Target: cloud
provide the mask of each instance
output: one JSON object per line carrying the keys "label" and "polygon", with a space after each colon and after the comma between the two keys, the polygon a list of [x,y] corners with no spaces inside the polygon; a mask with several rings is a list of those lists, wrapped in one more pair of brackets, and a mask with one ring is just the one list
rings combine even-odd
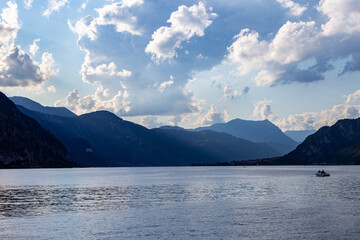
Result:
{"label": "cloud", "polygon": [[88,52],[86,56],[80,72],[81,73],[83,78],[82,78],[84,82],[89,83],[97,83],[104,82],[107,78],[111,81],[115,78],[116,78],[120,81],[122,78],[131,77],[132,73],[131,71],[124,69],[120,71],[117,70],[117,66],[113,61],[108,64],[103,63],[93,67],[92,65],[94,65],[91,60],[90,53]]}
{"label": "cloud", "polygon": [[[304,22],[303,21],[295,22],[288,21],[278,30],[273,38],[268,40],[262,40],[258,32],[247,29],[242,29],[239,34],[234,36],[234,41],[228,48],[228,52],[227,59],[234,63],[238,64],[239,74],[244,75],[256,70],[257,74],[253,79],[258,86],[264,86],[268,85],[273,86],[279,84],[295,82],[310,82],[324,79],[324,74],[328,71],[333,69],[332,62],[335,60],[347,58],[350,54],[351,60],[345,66],[340,75],[344,74],[347,72],[360,70],[360,5],[358,1],[354,0],[341,1],[339,0],[321,0],[316,10],[327,18],[325,22],[319,29],[319,22],[312,21]],[[315,59],[315,64],[306,68],[300,68],[301,63],[310,59]],[[288,1],[280,1],[284,3]]]}
{"label": "cloud", "polygon": [[56,93],[54,92],[56,92],[56,90],[55,86],[52,85],[47,88],[48,92]]}
{"label": "cloud", "polygon": [[32,6],[32,4],[33,0],[24,0],[24,4],[26,9],[30,9]]}
{"label": "cloud", "polygon": [[347,34],[360,33],[360,4],[358,0],[320,0],[319,5],[317,8],[319,12],[325,15],[329,19],[326,23],[322,25],[323,34],[327,36],[345,33]]}
{"label": "cloud", "polygon": [[46,52],[42,56],[42,62],[38,63],[32,60],[30,56],[16,45],[13,45],[9,52],[0,59],[0,86],[7,87],[13,87],[17,86],[22,87],[32,86],[41,84],[49,80],[57,72],[54,69],[54,61],[51,54]]}
{"label": "cloud", "polygon": [[[2,9],[1,15],[0,28],[0,86],[5,87],[29,87],[40,86],[57,73],[57,69],[55,67],[55,62],[51,53],[46,52],[42,54],[41,63],[34,61],[28,53],[22,50],[20,46],[14,44],[16,39],[18,30],[21,28],[18,19],[18,15],[17,4],[13,1],[9,1],[7,4],[7,8]],[[40,40],[36,38],[30,48],[30,52],[34,55],[38,50],[36,43]]]}
{"label": "cloud", "polygon": [[130,102],[128,101],[129,95],[125,86],[120,90],[113,96],[109,94],[110,89],[106,89],[100,85],[96,90],[95,94],[86,96],[81,98],[78,90],[74,89],[65,97],[65,101],[61,100],[57,100],[55,103],[55,106],[64,106],[68,108],[78,114],[82,114],[95,111],[101,110],[105,110],[110,111],[116,113],[125,113],[131,110]]}
{"label": "cloud", "polygon": [[98,30],[98,26],[104,26],[111,25],[115,26],[116,31],[120,33],[127,32],[134,35],[141,35],[141,31],[136,28],[137,23],[137,19],[128,9],[135,6],[139,6],[143,4],[143,0],[135,0],[131,1],[124,1],[107,5],[102,8],[94,9],[98,13],[98,17],[87,16],[82,18],[73,25],[71,23],[68,19],[68,25],[71,31],[79,35],[79,40],[84,37],[88,37],[89,39],[93,41],[97,38]]}
{"label": "cloud", "polygon": [[111,5],[105,5],[103,8],[95,9],[99,15],[95,22],[99,25],[114,25],[117,32],[128,32],[135,35],[141,35],[141,31],[135,29],[135,27],[137,22],[137,18],[128,11],[128,9],[134,6],[142,5],[144,1],[140,0],[130,0],[132,1],[127,0],[122,2],[110,4]]}
{"label": "cloud", "polygon": [[211,125],[217,123],[221,123],[227,120],[228,118],[228,114],[226,110],[223,113],[218,111],[217,107],[216,106],[212,104],[209,110],[205,115],[198,118],[197,123],[199,125]]}
{"label": "cloud", "polygon": [[255,103],[253,112],[253,116],[262,119],[269,119],[269,120],[274,118],[275,116],[271,109],[271,108],[270,104],[272,103],[271,101],[264,99],[266,100],[259,101]]}
{"label": "cloud", "polygon": [[158,121],[158,117],[153,116],[149,116],[147,117],[143,117],[140,123],[142,125],[150,129],[153,128],[157,128],[165,124],[162,124],[164,123]]}
{"label": "cloud", "polygon": [[60,9],[61,8],[67,4],[69,4],[69,0],[49,0],[47,8],[43,11],[42,15],[48,17],[54,12],[58,12]]}
{"label": "cloud", "polygon": [[348,104],[355,102],[359,99],[360,99],[360,90],[358,90],[353,93],[348,95],[346,101],[347,105]]}
{"label": "cloud", "polygon": [[[101,12],[113,10],[106,4],[96,17],[90,16],[84,17],[74,24],[69,22],[69,28],[78,35],[78,44],[81,50],[85,52],[85,57],[80,72],[85,83],[92,84],[107,90],[108,97],[112,98],[118,94],[118,90],[122,91],[122,84],[126,86],[126,90],[128,94],[127,100],[130,106],[128,111],[118,108],[116,114],[131,116],[139,115],[144,116],[152,115],[161,116],[169,116],[200,111],[197,100],[185,87],[186,83],[190,79],[194,66],[204,61],[191,56],[200,54],[194,51],[186,55],[191,59],[177,63],[164,62],[160,64],[155,64],[144,51],[153,32],[163,23],[163,17],[169,16],[168,10],[173,8],[167,3],[158,3],[167,7],[166,11],[154,3],[138,1],[125,1],[115,6],[126,9],[119,11],[119,16],[126,10],[137,20],[131,28],[144,35],[133,34],[128,31],[119,32],[111,25],[100,25]],[[146,16],[153,16],[160,25],[150,24]],[[104,41],[108,41],[116,38],[117,44],[103,44]],[[194,24],[192,31],[199,32],[200,24]],[[95,108],[102,105],[94,104]],[[137,15],[140,10],[143,15]],[[80,112],[86,110],[82,107]],[[174,17],[174,22],[179,21]],[[148,30],[150,26],[153,30]],[[146,6],[139,5],[146,4]]]}
{"label": "cloud", "polygon": [[332,107],[319,112],[309,112],[298,114],[292,114],[285,118],[280,117],[271,110],[271,101],[263,101],[256,102],[254,108],[253,115],[259,119],[267,119],[272,122],[284,131],[289,130],[303,130],[318,129],[323,126],[330,126],[340,119],[345,119],[349,118],[351,119],[360,117],[360,105],[337,104]]}
{"label": "cloud", "polygon": [[94,40],[97,38],[97,34],[96,21],[94,21],[95,18],[91,16],[88,16],[84,17],[75,23],[74,27],[71,23],[69,19],[68,21],[68,25],[71,31],[77,34],[78,36],[78,40],[79,40],[84,37],[88,37],[89,39]]}
{"label": "cloud", "polygon": [[29,51],[32,56],[35,56],[39,49],[39,45],[38,47],[37,42],[41,41],[40,40],[39,38],[35,39],[34,39],[32,44],[30,46]]}
{"label": "cloud", "polygon": [[301,16],[307,9],[306,7],[302,6],[301,5],[290,0],[276,0],[277,2],[281,4],[282,7],[289,9],[290,14],[297,17]]}
{"label": "cloud", "polygon": [[55,65],[56,65],[51,53],[45,52],[42,56],[42,61],[39,66],[39,73],[44,81],[48,81],[51,77],[57,74],[58,70]]}
{"label": "cloud", "polygon": [[176,116],[170,116],[168,119],[168,125],[175,126],[177,126],[182,122],[185,120],[180,116],[178,115]]}
{"label": "cloud", "polygon": [[232,85],[230,84],[226,84],[223,91],[223,96],[224,98],[228,98],[232,100],[233,100],[239,97],[247,95],[250,89],[248,86],[244,87],[242,91],[234,90]]}
{"label": "cloud", "polygon": [[[165,81],[160,84],[158,88],[158,89],[160,92],[164,92],[166,89],[167,88],[168,88],[174,84],[174,81],[172,80],[168,80],[170,81]],[[171,79],[173,79],[172,77],[171,75]]]}
{"label": "cloud", "polygon": [[345,66],[343,70],[339,75],[342,75],[348,72],[360,71],[360,51],[356,53],[353,53],[351,56],[351,60],[348,61]]}
{"label": "cloud", "polygon": [[[239,34],[234,37],[235,40],[228,49],[228,58],[235,63],[240,63],[239,70],[242,75],[246,74],[255,69],[259,69],[263,69],[261,75],[267,74],[271,71],[262,68],[266,68],[273,65],[284,65],[300,61],[309,57],[319,47],[317,43],[317,38],[318,31],[314,21],[308,22],[292,22],[288,21],[281,27],[272,41],[259,40],[259,35],[257,32],[246,29],[241,30]],[[267,83],[272,83],[279,78],[274,75],[267,79]],[[264,76],[260,76],[257,78],[264,78]]]}
{"label": "cloud", "polygon": [[17,4],[13,1],[8,1],[7,4],[7,8],[2,9],[1,15],[0,28],[0,49],[4,49],[4,50],[8,49],[10,43],[16,39],[17,33],[20,27],[20,25],[18,21],[18,15]]}
{"label": "cloud", "polygon": [[152,36],[152,39],[146,47],[145,52],[152,54],[152,58],[157,61],[162,60],[170,59],[176,56],[176,48],[180,48],[183,41],[188,40],[194,36],[198,36],[200,37],[204,36],[204,30],[211,24],[213,19],[218,15],[210,11],[213,9],[206,9],[205,5],[201,2],[198,3],[200,4],[187,7],[183,5],[178,7],[178,10],[172,13],[169,20],[166,22],[171,23],[171,27],[161,27],[154,32]]}

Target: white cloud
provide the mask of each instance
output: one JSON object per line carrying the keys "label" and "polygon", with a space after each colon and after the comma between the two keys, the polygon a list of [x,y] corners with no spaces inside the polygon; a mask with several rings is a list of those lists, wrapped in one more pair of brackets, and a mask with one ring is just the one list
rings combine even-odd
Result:
{"label": "white cloud", "polygon": [[219,112],[216,106],[212,104],[209,110],[205,115],[198,118],[197,123],[199,125],[209,125],[217,123],[221,123],[227,120],[228,118],[228,114],[226,110],[223,112]]}
{"label": "white cloud", "polygon": [[13,87],[17,86],[22,87],[38,85],[43,83],[49,80],[57,72],[54,69],[54,61],[51,54],[47,52],[43,54],[42,58],[42,62],[40,64],[32,60],[30,56],[16,45],[13,45],[9,52],[0,59],[0,86],[8,86]]}
{"label": "white cloud", "polygon": [[[315,54],[322,52],[323,48],[320,39],[320,33],[314,21],[308,22],[292,22],[288,21],[281,27],[275,36],[271,41],[261,41],[258,33],[247,29],[241,30],[239,34],[235,36],[235,40],[232,45],[228,48],[228,59],[239,64],[238,70],[240,74],[244,75],[254,70],[261,69],[253,79],[258,86],[272,85],[286,76],[289,71],[301,71],[298,69],[293,69],[291,64],[296,64],[302,61],[310,58]],[[307,81],[303,79],[299,76],[296,80],[296,74],[292,72],[291,77],[296,81]],[[314,78],[318,76],[315,68],[312,73],[316,75]]]}
{"label": "white cloud", "polygon": [[239,34],[234,37],[235,39],[234,43],[228,48],[229,53],[228,58],[234,62],[240,63],[239,69],[241,74],[246,74],[255,69],[265,68],[272,64],[278,64],[283,65],[302,60],[308,58],[319,47],[317,43],[317,38],[318,31],[313,21],[309,22],[291,22],[289,21],[281,27],[274,38],[271,42],[263,41],[259,41],[259,33],[245,29],[241,30]]}
{"label": "white cloud", "polygon": [[153,116],[149,116],[147,117],[143,117],[141,120],[140,124],[150,129],[153,128],[157,128],[165,124],[162,124],[164,123],[158,121],[158,117]]}
{"label": "white cloud", "polygon": [[18,14],[17,5],[14,1],[10,1],[8,2],[7,3],[7,8],[2,9],[1,15],[0,28],[0,49],[4,49],[4,50],[8,49],[12,42],[16,39],[17,33],[20,27],[20,25],[18,22]]}
{"label": "white cloud", "polygon": [[184,121],[184,120],[181,116],[177,115],[178,116],[170,116],[168,119],[168,124],[172,126],[179,126],[180,123]]}
{"label": "white cloud", "polygon": [[162,82],[158,88],[158,89],[160,92],[164,92],[166,89],[167,88],[168,88],[174,84],[174,81],[172,80],[168,80],[170,81],[166,81]]}
{"label": "white cloud", "polygon": [[17,5],[15,1],[9,1],[8,0],[7,5],[9,7],[2,9],[1,17],[2,19],[2,23],[4,23],[11,27],[16,29],[20,28],[20,25],[18,21],[18,14]]}
{"label": "white cloud", "polygon": [[332,107],[319,112],[309,112],[298,114],[292,114],[285,118],[280,117],[273,113],[271,109],[270,101],[260,101],[255,104],[254,109],[253,115],[259,119],[268,119],[284,131],[289,130],[297,130],[318,129],[323,126],[331,126],[337,121],[341,119],[349,118],[351,119],[360,117],[360,105],[339,104]]}
{"label": "white cloud", "polygon": [[69,4],[69,0],[49,0],[47,8],[43,11],[42,15],[48,17],[54,12],[58,12],[60,9],[61,8],[67,4]]}
{"label": "white cloud", "polygon": [[290,0],[276,0],[277,2],[281,4],[282,7],[289,9],[291,15],[298,17],[302,15],[307,9],[306,7],[302,6],[301,5]]}
{"label": "white cloud", "polygon": [[26,9],[30,9],[32,6],[32,4],[33,0],[24,0],[24,4]]}
{"label": "white cloud", "polygon": [[268,119],[270,120],[274,118],[275,116],[271,109],[271,105],[270,107],[271,101],[264,99],[266,100],[259,101],[255,103],[253,112],[253,116],[256,117],[260,119]]}
{"label": "white cloud", "polygon": [[[228,49],[228,53],[227,58],[238,65],[239,74],[245,75],[255,70],[259,71],[257,76],[253,78],[258,86],[272,85],[273,86],[279,83],[287,83],[295,81],[302,82],[307,82],[316,81],[324,79],[324,74],[333,68],[332,61],[346,58],[352,55],[352,61],[347,62],[341,74],[352,71],[359,71],[360,31],[360,2],[356,0],[321,0],[317,8],[318,12],[322,13],[325,17],[325,23],[319,28],[316,26],[320,25],[314,21],[302,22],[287,22],[278,30],[273,39],[267,40],[262,40],[257,32],[246,29],[241,30],[239,34],[234,37],[234,41]],[[310,59],[315,59],[315,65],[309,67],[304,69],[300,68],[301,63]],[[287,0],[278,0],[278,2],[289,7],[295,6]]]}
{"label": "white cloud", "polygon": [[348,104],[355,102],[360,99],[360,90],[358,90],[353,93],[348,95],[346,101],[347,105]]}
{"label": "white cloud", "polygon": [[129,11],[130,7],[139,6],[143,4],[143,0],[135,0],[129,1],[129,0],[106,5],[102,8],[95,9],[98,14],[98,17],[88,16],[85,17],[76,22],[74,26],[68,19],[68,25],[71,31],[72,31],[78,35],[79,40],[84,37],[88,37],[89,39],[93,41],[97,39],[97,27],[99,26],[114,25],[117,32],[123,33],[127,32],[134,35],[141,35],[141,31],[136,28],[137,22],[137,18]]}
{"label": "white cloud", "polygon": [[234,90],[232,85],[227,83],[223,90],[223,96],[224,98],[228,98],[232,100],[233,100],[239,97],[244,96],[249,93],[249,87],[244,87],[242,91]]}
{"label": "white cloud", "polygon": [[132,76],[132,72],[128,70],[124,69],[120,71],[117,70],[117,65],[113,62],[108,63],[110,64],[105,64],[105,63],[94,66],[97,63],[93,63],[92,60],[90,52],[87,51],[87,53],[85,57],[85,60],[83,64],[80,72],[82,76],[83,81],[89,83],[99,83],[108,80],[112,81],[117,78],[118,78],[119,81],[121,78],[131,77]]}
{"label": "white cloud", "polygon": [[360,2],[357,0],[321,0],[317,9],[323,14],[328,17],[329,21],[322,25],[323,30],[323,34],[328,36],[331,35],[342,33],[350,34],[355,33],[360,33]]}
{"label": "white cloud", "polygon": [[188,40],[194,36],[202,37],[204,34],[204,30],[211,24],[213,19],[218,15],[212,12],[211,13],[212,9],[206,9],[205,5],[201,2],[198,3],[200,4],[187,7],[183,5],[178,7],[178,10],[172,13],[169,20],[166,22],[171,23],[171,27],[161,27],[154,32],[152,36],[152,39],[146,47],[145,52],[152,54],[152,58],[157,61],[162,60],[171,59],[177,55],[176,48],[180,48],[183,41]]}
{"label": "white cloud", "polygon": [[41,40],[38,38],[36,39],[34,39],[32,44],[30,46],[29,51],[32,56],[35,56],[39,49],[39,46],[36,44]]}
{"label": "white cloud", "polygon": [[279,77],[282,72],[280,71],[274,72],[266,70],[261,70],[253,79],[257,86],[266,86],[274,84],[279,78]]}
{"label": "white cloud", "polygon": [[78,40],[79,40],[84,37],[88,37],[91,40],[95,40],[97,37],[97,33],[96,22],[92,16],[87,16],[76,22],[77,23],[73,26],[70,21],[69,19],[68,21],[68,25],[71,31],[77,34],[78,36]]}
{"label": "white cloud", "polygon": [[55,86],[52,85],[47,88],[48,92],[56,93],[54,92],[56,92],[56,90]]}
{"label": "white cloud", "polygon": [[53,58],[51,53],[45,52],[42,56],[42,61],[40,65],[39,66],[39,72],[44,80],[44,81],[48,81],[51,77],[57,74],[58,70],[55,65],[55,61]]}
{"label": "white cloud", "polygon": [[62,100],[57,100],[54,106],[64,106],[68,108],[78,114],[82,114],[95,111],[101,110],[105,110],[110,111],[116,113],[124,113],[129,112],[131,108],[129,100],[128,101],[129,95],[124,85],[122,90],[117,91],[117,93],[113,95],[109,94],[111,90],[104,87],[100,85],[97,89],[94,95],[88,95],[82,98],[80,96],[78,90],[74,89],[65,97],[65,102]]}
{"label": "white cloud", "polygon": [[110,4],[111,5],[105,5],[103,8],[95,9],[99,15],[95,22],[99,25],[114,25],[117,32],[128,32],[134,35],[141,35],[141,31],[135,29],[136,24],[138,19],[132,14],[128,10],[129,8],[143,4],[143,0],[128,0],[122,2]]}
{"label": "white cloud", "polygon": [[[20,25],[18,21],[18,15],[17,4],[13,1],[9,1],[7,4],[7,8],[2,9],[0,25],[0,86],[5,87],[28,87],[32,88],[38,86],[42,86],[42,84],[50,79],[56,72],[54,68],[55,62],[50,53],[45,53],[43,54],[41,63],[34,61],[28,53],[22,50],[20,46],[14,44]],[[36,53],[37,49],[33,45],[30,49],[32,53]],[[37,39],[32,43],[36,45]]]}

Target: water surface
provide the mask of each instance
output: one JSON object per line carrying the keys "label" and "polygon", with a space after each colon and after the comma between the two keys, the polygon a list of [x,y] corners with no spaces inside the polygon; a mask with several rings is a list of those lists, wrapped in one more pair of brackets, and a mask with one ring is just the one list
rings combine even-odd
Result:
{"label": "water surface", "polygon": [[313,166],[287,166],[261,167],[174,167],[152,168],[113,168],[0,170],[0,239],[230,239],[354,239],[360,239],[360,166],[326,166],[325,170],[331,173],[330,178],[320,178],[313,176],[319,167]]}

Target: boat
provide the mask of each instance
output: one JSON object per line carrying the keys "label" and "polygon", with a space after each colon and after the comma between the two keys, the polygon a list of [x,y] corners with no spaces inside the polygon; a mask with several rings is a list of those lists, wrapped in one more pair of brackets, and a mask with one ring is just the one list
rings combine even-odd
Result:
{"label": "boat", "polygon": [[323,170],[321,171],[319,170],[315,175],[318,177],[329,177],[330,175],[330,173],[328,173]]}

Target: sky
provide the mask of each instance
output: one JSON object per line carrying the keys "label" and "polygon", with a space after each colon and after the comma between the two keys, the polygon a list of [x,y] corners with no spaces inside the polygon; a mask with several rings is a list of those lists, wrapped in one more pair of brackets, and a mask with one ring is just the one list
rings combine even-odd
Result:
{"label": "sky", "polygon": [[315,129],[335,123],[339,119],[360,117],[360,0],[229,0],[179,1],[157,0],[125,0],[121,1],[99,0],[25,0],[17,1],[0,1],[0,90],[8,96],[26,96],[46,106],[63,106],[78,114],[82,114],[99,110],[108,110],[123,118],[151,128],[163,125],[175,125],[187,128],[193,128],[231,120],[235,118],[258,120],[268,119],[283,130],[296,130]]}

